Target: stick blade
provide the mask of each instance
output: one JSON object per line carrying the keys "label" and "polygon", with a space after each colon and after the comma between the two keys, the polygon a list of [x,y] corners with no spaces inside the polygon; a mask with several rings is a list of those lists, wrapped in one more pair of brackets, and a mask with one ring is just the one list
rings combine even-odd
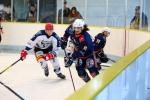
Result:
{"label": "stick blade", "polygon": [[102,63],[99,65],[106,67],[111,67],[113,65],[111,64],[106,63]]}

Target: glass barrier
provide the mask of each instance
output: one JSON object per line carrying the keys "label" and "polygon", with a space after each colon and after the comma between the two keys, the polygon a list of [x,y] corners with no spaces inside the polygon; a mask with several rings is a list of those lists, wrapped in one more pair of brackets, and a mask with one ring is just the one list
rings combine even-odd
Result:
{"label": "glass barrier", "polygon": [[142,27],[143,25],[142,30],[147,30],[145,31],[150,30],[149,28],[148,30],[149,27],[147,26],[150,26],[150,20],[149,22],[150,16],[150,6],[149,8],[150,1],[148,0],[143,0],[142,13],[143,11],[142,16],[143,14],[142,19]]}
{"label": "glass barrier", "polygon": [[107,0],[87,0],[87,4],[86,15],[87,23],[91,25],[95,25],[106,26],[107,22],[107,9],[108,11],[107,6]]}
{"label": "glass barrier", "polygon": [[58,11],[57,14],[58,12],[58,17],[57,21],[60,25],[61,23],[66,24],[71,24],[75,19],[80,18],[85,18],[85,13],[86,13],[85,9],[86,5],[85,7],[85,1],[87,0],[69,0],[71,1],[67,0],[69,1],[63,0],[61,1],[63,2],[58,2],[58,9],[57,7]]}
{"label": "glass barrier", "polygon": [[107,24],[108,26],[123,27],[125,27],[125,0],[108,0],[108,10],[107,11],[108,15],[107,18],[108,16],[107,21],[108,19]]}
{"label": "glass barrier", "polygon": [[34,22],[38,21],[37,18],[37,0],[29,0],[28,5],[28,10],[29,8],[27,15],[27,22]]}
{"label": "glass barrier", "polygon": [[129,25],[130,23],[130,28],[135,29],[137,29],[140,30],[138,29],[143,30],[148,30],[148,19],[144,9],[142,8],[145,8],[145,4],[144,4],[143,0],[133,0],[135,1],[128,0],[129,4],[128,2],[128,11],[127,15],[129,15],[130,22]]}
{"label": "glass barrier", "polygon": [[9,21],[30,22],[51,22],[59,24],[68,24],[72,23],[75,19],[79,18],[83,18],[90,25],[110,26],[117,27],[123,27],[141,30],[148,30],[150,23],[148,20],[150,17],[150,8],[148,4],[150,4],[150,0],[91,0],[40,0],[1,0],[0,3],[0,14],[3,20]]}
{"label": "glass barrier", "polygon": [[26,22],[27,21],[27,17],[29,10],[29,5],[27,1],[23,0],[13,0],[14,13],[14,17],[13,20],[19,22]]}
{"label": "glass barrier", "polygon": [[56,23],[56,0],[39,0],[39,22],[49,22]]}

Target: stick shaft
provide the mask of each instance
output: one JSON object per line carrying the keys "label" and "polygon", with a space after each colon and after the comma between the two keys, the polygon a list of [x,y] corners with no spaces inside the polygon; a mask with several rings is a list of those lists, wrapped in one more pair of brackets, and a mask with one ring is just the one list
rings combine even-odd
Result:
{"label": "stick shaft", "polygon": [[21,58],[19,59],[6,68],[2,71],[0,73],[1,74],[8,70],[10,68],[21,60]]}
{"label": "stick shaft", "polygon": [[26,100],[22,97],[17,93],[9,87],[2,82],[0,81],[1,86],[2,85],[10,91],[15,95],[22,100]]}
{"label": "stick shaft", "polygon": [[[70,78],[71,76],[72,83],[74,90],[75,91],[76,91],[74,81],[72,76],[71,69],[69,67]],[[64,48],[65,57],[66,56],[67,58],[67,54]]]}

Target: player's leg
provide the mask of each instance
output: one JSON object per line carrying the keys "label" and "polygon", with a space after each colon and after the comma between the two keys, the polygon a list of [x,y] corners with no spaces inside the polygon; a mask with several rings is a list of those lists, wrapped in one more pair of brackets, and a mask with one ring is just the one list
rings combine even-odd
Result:
{"label": "player's leg", "polygon": [[46,63],[45,57],[43,51],[35,51],[35,55],[38,62],[38,64],[39,62],[41,66],[44,71],[45,76],[48,76],[49,75],[49,71],[47,61]]}
{"label": "player's leg", "polygon": [[86,82],[90,81],[90,78],[88,74],[85,70],[85,61],[82,59],[78,59],[76,63],[76,69],[79,77],[85,82]]}
{"label": "player's leg", "polygon": [[91,76],[94,77],[99,74],[98,70],[95,66],[94,60],[93,57],[89,57],[86,61],[86,66],[89,71]]}
{"label": "player's leg", "polygon": [[64,76],[61,72],[61,70],[58,59],[57,58],[56,56],[54,59],[50,60],[51,64],[53,65],[54,71],[57,75],[59,78],[64,79],[66,78],[65,75]]}

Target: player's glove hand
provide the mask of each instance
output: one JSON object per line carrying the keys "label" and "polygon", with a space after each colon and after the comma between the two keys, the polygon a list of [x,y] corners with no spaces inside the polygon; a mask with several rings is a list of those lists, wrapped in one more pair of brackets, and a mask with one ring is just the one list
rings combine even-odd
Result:
{"label": "player's glove hand", "polygon": [[65,67],[67,68],[71,66],[73,62],[73,58],[71,57],[64,57]]}
{"label": "player's glove hand", "polygon": [[61,39],[61,48],[64,49],[67,47],[67,40],[65,40],[62,36]]}
{"label": "player's glove hand", "polygon": [[22,62],[24,59],[26,59],[27,54],[28,56],[27,50],[22,50],[20,54]]}
{"label": "player's glove hand", "polygon": [[52,53],[46,53],[45,55],[45,59],[48,60],[50,60],[54,58],[56,56]]}
{"label": "player's glove hand", "polygon": [[102,63],[107,63],[109,59],[108,58],[106,54],[105,55],[103,51],[102,53],[99,53],[98,56],[100,59]]}

